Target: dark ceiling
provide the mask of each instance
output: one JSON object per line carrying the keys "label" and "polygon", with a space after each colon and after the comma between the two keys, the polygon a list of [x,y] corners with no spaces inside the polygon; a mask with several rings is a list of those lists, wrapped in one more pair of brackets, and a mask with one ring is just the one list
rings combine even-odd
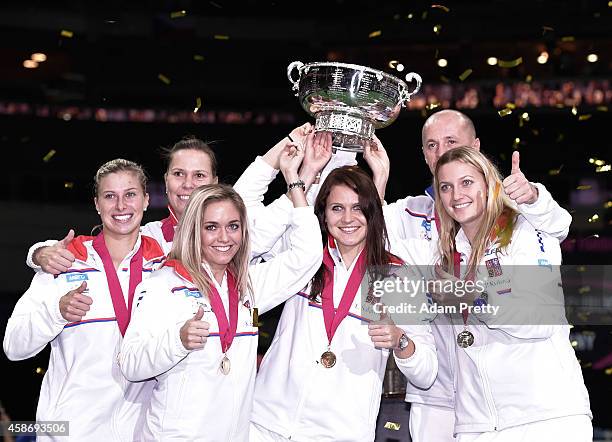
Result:
{"label": "dark ceiling", "polygon": [[[389,61],[396,60],[423,76],[424,83],[457,82],[462,72],[472,68],[471,81],[518,80],[529,74],[539,78],[564,77],[609,77],[612,49],[612,9],[608,1],[508,1],[406,1],[321,0],[302,2],[249,0],[181,1],[22,1],[6,0],[0,6],[0,96],[6,99],[44,103],[70,103],[113,106],[192,108],[198,96],[205,107],[262,108],[295,106],[285,72],[288,64],[296,59],[305,62],[332,60],[361,64],[390,72]],[[513,69],[487,65],[485,61],[491,55],[507,61],[523,57],[523,64]],[[39,68],[26,70],[21,64],[35,52],[43,52],[49,57]],[[535,60],[543,49],[550,53],[550,62],[539,66]],[[587,63],[585,57],[590,51],[599,53],[598,63]],[[443,57],[450,62],[446,68],[437,67],[436,60]]]}

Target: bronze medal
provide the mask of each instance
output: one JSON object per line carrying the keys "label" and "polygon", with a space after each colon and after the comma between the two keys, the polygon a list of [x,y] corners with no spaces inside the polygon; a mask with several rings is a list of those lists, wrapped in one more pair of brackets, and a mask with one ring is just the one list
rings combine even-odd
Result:
{"label": "bronze medal", "polygon": [[321,355],[320,360],[321,364],[326,368],[330,368],[334,366],[336,363],[336,356],[334,353],[329,350],[327,350]]}
{"label": "bronze medal", "polygon": [[227,375],[229,374],[231,368],[231,364],[229,359],[228,359],[226,355],[224,355],[220,365],[220,370],[222,374]]}
{"label": "bronze medal", "polygon": [[457,337],[457,344],[462,348],[466,348],[471,346],[474,342],[474,336],[471,332],[467,330],[464,330],[458,334]]}

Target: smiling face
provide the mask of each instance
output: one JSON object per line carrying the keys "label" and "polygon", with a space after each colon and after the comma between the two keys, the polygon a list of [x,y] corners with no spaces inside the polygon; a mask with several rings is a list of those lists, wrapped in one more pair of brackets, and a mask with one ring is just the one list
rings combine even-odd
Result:
{"label": "smiling face", "polygon": [[[332,188],[326,201],[325,214],[326,227],[329,234],[333,236],[340,251],[345,259],[350,262],[365,246],[368,224],[360,206],[358,194],[348,187],[344,185],[337,185]],[[349,254],[348,258],[344,255]]]}
{"label": "smiling face", "polygon": [[423,127],[422,134],[422,146],[425,160],[432,174],[434,173],[437,161],[447,151],[460,146],[468,146],[479,150],[480,146],[480,141],[475,136],[473,126],[465,116],[459,112],[444,110],[433,115],[428,119]]}
{"label": "smiling face", "polygon": [[180,219],[189,200],[189,197],[195,188],[204,185],[217,183],[218,179],[213,173],[211,160],[208,154],[199,150],[193,149],[182,149],[173,153],[168,169],[165,175],[166,190],[169,203],[178,219]]}
{"label": "smiling face", "polygon": [[487,193],[487,186],[483,174],[475,167],[461,161],[455,160],[441,166],[438,171],[439,193],[442,204],[447,214],[459,223],[469,237],[477,231],[485,213]]}
{"label": "smiling face", "polygon": [[210,203],[204,210],[201,234],[202,255],[204,260],[208,263],[214,273],[219,272],[222,274],[227,266],[238,251],[242,242],[242,224],[239,209],[230,201],[224,200]]}
{"label": "smiling face", "polygon": [[139,230],[144,210],[148,205],[148,195],[144,191],[140,180],[136,173],[131,171],[119,171],[104,175],[100,180],[97,186],[97,195],[94,200],[96,208],[100,214],[105,234],[119,236],[137,234]]}

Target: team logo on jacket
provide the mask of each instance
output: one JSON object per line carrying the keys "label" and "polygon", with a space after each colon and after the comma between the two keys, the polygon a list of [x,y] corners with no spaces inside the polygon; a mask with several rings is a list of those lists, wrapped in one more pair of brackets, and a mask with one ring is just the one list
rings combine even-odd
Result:
{"label": "team logo on jacket", "polygon": [[66,275],[66,278],[67,282],[78,282],[88,280],[88,275],[84,273],[71,273]]}
{"label": "team logo on jacket", "polygon": [[489,277],[497,277],[501,276],[503,272],[502,271],[501,265],[498,258],[492,258],[492,259],[485,261],[485,262]]}

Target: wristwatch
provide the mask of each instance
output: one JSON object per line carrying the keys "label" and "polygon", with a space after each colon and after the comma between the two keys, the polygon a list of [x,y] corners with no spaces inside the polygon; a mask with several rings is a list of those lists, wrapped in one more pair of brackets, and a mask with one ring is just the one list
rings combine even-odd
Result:
{"label": "wristwatch", "polygon": [[399,339],[398,347],[400,351],[401,351],[405,350],[408,346],[410,341],[406,334],[402,334]]}

